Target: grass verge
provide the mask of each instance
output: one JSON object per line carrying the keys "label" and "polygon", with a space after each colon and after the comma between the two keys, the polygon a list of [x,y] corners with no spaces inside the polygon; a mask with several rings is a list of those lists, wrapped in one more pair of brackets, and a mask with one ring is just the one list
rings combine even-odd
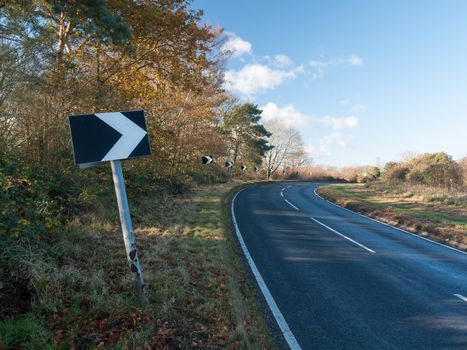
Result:
{"label": "grass verge", "polygon": [[0,274],[5,282],[0,285],[0,300],[4,317],[0,322],[0,348],[39,349],[185,349],[190,348],[267,349],[274,348],[241,258],[237,253],[236,242],[232,234],[229,213],[227,205],[237,186],[233,184],[222,184],[197,188],[191,194],[177,197],[130,199],[130,203],[141,262],[148,290],[150,305],[144,309],[140,309],[132,287],[114,201],[108,202],[110,210],[104,210],[97,216],[88,215],[70,222],[65,230],[46,240],[37,241],[15,238],[2,242],[0,257]]}
{"label": "grass verge", "polygon": [[320,187],[317,191],[323,197],[342,206],[418,234],[463,250],[467,250],[467,192],[452,191],[418,186],[404,186],[388,185],[380,183],[372,184],[343,184]]}

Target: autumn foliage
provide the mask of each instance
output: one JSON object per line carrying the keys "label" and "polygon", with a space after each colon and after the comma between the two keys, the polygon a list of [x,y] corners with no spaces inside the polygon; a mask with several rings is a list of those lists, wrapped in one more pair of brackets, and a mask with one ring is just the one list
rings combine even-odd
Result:
{"label": "autumn foliage", "polygon": [[[222,163],[235,157],[238,163],[256,164],[267,148],[267,132],[259,123],[261,112],[255,105],[241,103],[224,91],[222,79],[226,57],[219,49],[224,39],[223,30],[201,23],[202,12],[192,9],[190,0],[87,0],[13,0],[0,3],[0,347],[40,348],[90,348],[114,346],[118,348],[195,348],[228,346],[235,348],[258,332],[253,312],[237,313],[229,303],[234,293],[240,307],[247,294],[232,285],[235,272],[221,228],[224,223],[211,212],[221,212],[216,202],[229,188],[220,190],[207,202],[208,208],[193,207],[190,197],[183,197],[185,211],[173,205],[171,194],[185,194],[193,183],[206,182],[206,169],[201,163],[201,155],[214,156],[213,179],[219,183],[228,180]],[[145,110],[153,157],[126,162],[123,168],[135,223],[152,227],[156,233],[141,239],[153,255],[146,255],[148,284],[155,290],[150,308],[144,312],[136,310],[118,227],[108,165],[80,171],[73,161],[68,116],[93,113],[137,109]],[[183,218],[203,209],[207,214],[204,236],[194,239],[190,220]],[[171,222],[156,222],[159,215],[171,218]],[[167,251],[172,253],[169,257],[161,258]]]}

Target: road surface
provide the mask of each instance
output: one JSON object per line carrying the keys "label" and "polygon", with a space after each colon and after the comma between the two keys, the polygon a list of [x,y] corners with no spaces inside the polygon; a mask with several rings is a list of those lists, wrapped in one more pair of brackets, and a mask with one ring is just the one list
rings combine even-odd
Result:
{"label": "road surface", "polygon": [[332,204],[316,195],[314,191],[320,184],[284,182],[251,186],[238,193],[232,203],[232,211],[237,234],[250,266],[289,347],[297,349],[467,349],[467,254],[446,247],[380,223]]}

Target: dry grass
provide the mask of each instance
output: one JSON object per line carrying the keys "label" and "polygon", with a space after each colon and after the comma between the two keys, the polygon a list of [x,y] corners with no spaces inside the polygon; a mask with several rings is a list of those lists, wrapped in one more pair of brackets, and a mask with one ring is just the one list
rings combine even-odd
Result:
{"label": "dry grass", "polygon": [[444,189],[432,188],[421,186],[405,186],[387,185],[379,183],[365,185],[357,184],[334,185],[319,188],[318,193],[328,199],[348,208],[365,214],[383,221],[429,237],[436,240],[464,250],[467,248],[467,191],[449,191]]}
{"label": "dry grass", "polygon": [[140,309],[132,287],[118,221],[113,208],[109,217],[89,217],[70,223],[68,232],[63,232],[52,244],[15,247],[3,252],[2,261],[8,261],[8,271],[21,275],[30,292],[27,309],[12,314],[0,323],[0,345],[21,348],[91,349],[95,348],[118,349],[187,349],[198,348],[261,349],[274,347],[258,308],[241,259],[236,252],[236,244],[231,233],[226,202],[231,194],[232,183],[196,189],[191,195],[155,200],[148,198],[133,204],[132,211],[140,258],[148,291],[150,304],[145,310]]}

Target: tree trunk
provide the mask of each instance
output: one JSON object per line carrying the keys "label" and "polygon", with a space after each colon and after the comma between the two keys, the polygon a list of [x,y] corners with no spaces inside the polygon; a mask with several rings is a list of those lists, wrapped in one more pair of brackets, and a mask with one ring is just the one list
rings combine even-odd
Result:
{"label": "tree trunk", "polygon": [[234,153],[233,162],[236,163],[238,155],[240,144],[241,143],[237,141],[235,145]]}

